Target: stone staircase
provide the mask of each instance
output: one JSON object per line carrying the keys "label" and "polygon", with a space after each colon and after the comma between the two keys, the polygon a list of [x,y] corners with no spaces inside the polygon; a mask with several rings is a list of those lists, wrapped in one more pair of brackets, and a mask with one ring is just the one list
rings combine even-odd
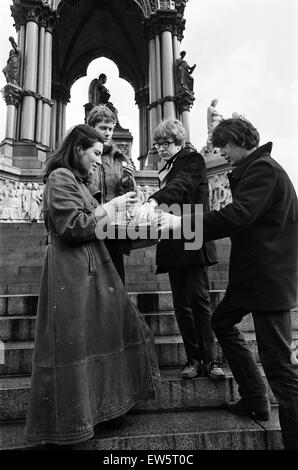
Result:
{"label": "stone staircase", "polygon": [[[226,401],[238,399],[237,386],[225,362],[221,349],[217,346],[218,361],[223,362],[227,379],[216,384],[203,376],[190,380],[181,380],[179,372],[186,358],[173,311],[172,297],[166,275],[156,276],[154,272],[154,247],[144,250],[135,250],[126,260],[127,286],[131,298],[142,312],[154,335],[162,377],[161,386],[155,399],[139,402],[129,414],[122,418],[96,426],[94,438],[83,444],[77,445],[76,449],[145,450],[256,449],[281,449],[282,445],[275,398],[270,392],[272,406],[272,419],[267,423],[247,418],[235,417],[225,410]],[[25,419],[30,387],[31,361],[34,343],[35,318],[38,296],[38,286],[43,253],[45,248],[44,227],[40,224],[20,224],[14,227],[9,224],[1,224],[0,252],[2,261],[0,290],[0,338],[5,346],[5,361],[0,366],[0,449],[21,449],[30,447],[23,437]],[[210,293],[213,309],[224,295],[227,276],[227,258],[229,247],[227,240],[218,242],[219,264],[210,269]],[[248,316],[242,322],[241,327],[258,359],[257,349],[252,319]],[[298,339],[298,320],[297,311],[293,311],[292,316],[294,332],[294,339]]]}

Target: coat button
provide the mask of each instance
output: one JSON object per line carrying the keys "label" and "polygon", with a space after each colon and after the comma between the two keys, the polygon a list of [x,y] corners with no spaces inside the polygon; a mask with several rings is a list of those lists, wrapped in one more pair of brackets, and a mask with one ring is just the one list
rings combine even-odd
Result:
{"label": "coat button", "polygon": [[114,293],[115,289],[113,287],[109,287],[108,290],[110,293]]}
{"label": "coat button", "polygon": [[109,258],[108,256],[105,260],[106,263],[109,263],[111,260],[110,256]]}

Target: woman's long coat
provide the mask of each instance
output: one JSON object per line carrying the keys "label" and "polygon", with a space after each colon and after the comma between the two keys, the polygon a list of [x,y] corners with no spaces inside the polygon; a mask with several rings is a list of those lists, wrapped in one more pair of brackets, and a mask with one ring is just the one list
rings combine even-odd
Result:
{"label": "woman's long coat", "polygon": [[131,301],[113,265],[103,241],[96,239],[95,228],[97,224],[106,225],[106,214],[104,209],[95,214],[97,202],[91,195],[82,180],[69,170],[60,168],[53,171],[50,175],[45,188],[44,199],[45,221],[48,232],[48,245],[41,281],[30,400],[26,426],[26,439],[39,444],[43,442],[70,444],[83,441],[93,436],[93,426],[99,422],[114,418],[127,412],[137,401],[154,395],[154,374],[159,375],[152,348],[151,336]]}

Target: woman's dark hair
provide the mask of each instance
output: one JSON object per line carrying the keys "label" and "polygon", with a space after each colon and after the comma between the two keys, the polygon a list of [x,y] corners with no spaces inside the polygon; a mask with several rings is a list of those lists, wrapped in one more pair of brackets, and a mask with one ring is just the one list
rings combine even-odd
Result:
{"label": "woman's dark hair", "polygon": [[90,125],[81,124],[72,128],[67,134],[62,144],[52,155],[46,162],[43,175],[43,182],[46,182],[51,172],[58,168],[67,168],[79,174],[80,172],[80,162],[77,148],[81,147],[84,151],[91,147],[97,142],[103,143],[103,139],[101,137]]}
{"label": "woman's dark hair", "polygon": [[256,128],[254,128],[250,122],[242,118],[231,118],[222,121],[217,125],[213,131],[212,136],[212,145],[219,148],[223,147],[230,142],[237,146],[250,150],[259,145],[260,137],[258,132]]}

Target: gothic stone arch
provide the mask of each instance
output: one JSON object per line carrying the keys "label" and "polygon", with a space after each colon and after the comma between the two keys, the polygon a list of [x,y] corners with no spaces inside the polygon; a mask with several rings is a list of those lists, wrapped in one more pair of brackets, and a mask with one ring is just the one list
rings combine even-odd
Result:
{"label": "gothic stone arch", "polygon": [[[194,98],[175,96],[175,61],[179,56],[179,45],[182,38],[185,25],[183,17],[186,0],[11,0],[12,4],[11,8],[18,36],[18,42],[22,61],[20,86],[15,88],[13,84],[8,84],[4,91],[4,96],[7,103],[7,132],[4,152],[7,156],[6,163],[20,168],[40,169],[48,152],[54,149],[64,136],[65,126],[66,106],[70,98],[70,88],[77,79],[85,75],[89,64],[95,58],[104,56],[113,60],[119,68],[120,77],[126,79],[134,88],[136,102],[139,108],[140,134],[140,156],[146,156],[151,148],[152,131],[161,120],[167,118],[180,118],[188,129],[188,114]],[[24,162],[24,155],[31,155],[28,159]]]}

